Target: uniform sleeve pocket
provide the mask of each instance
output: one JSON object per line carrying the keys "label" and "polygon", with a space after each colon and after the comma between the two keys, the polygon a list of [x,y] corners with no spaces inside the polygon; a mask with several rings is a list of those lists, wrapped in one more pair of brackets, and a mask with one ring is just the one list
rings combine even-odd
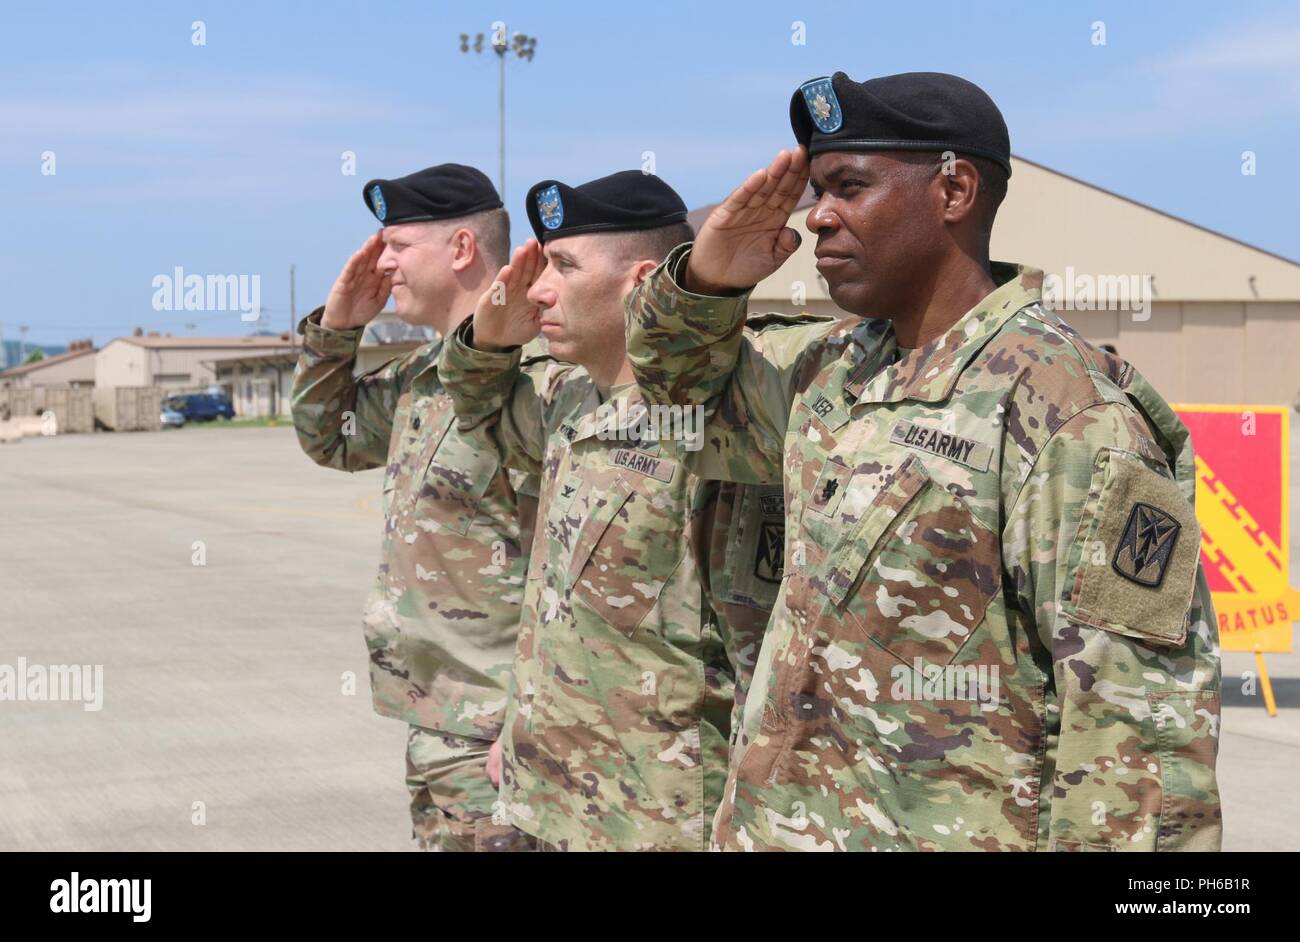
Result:
{"label": "uniform sleeve pocket", "polygon": [[1200,550],[1200,529],[1193,510],[1175,481],[1136,456],[1116,449],[1102,449],[1095,460],[1090,489],[1081,515],[1078,536],[1067,561],[1074,574],[1067,582],[1071,591],[1062,604],[1063,615],[1078,623],[1162,645],[1180,645],[1185,642]]}

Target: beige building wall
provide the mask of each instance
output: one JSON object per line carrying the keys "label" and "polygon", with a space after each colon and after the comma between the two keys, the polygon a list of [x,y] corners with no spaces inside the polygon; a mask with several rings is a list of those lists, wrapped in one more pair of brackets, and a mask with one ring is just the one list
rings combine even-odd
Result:
{"label": "beige building wall", "polygon": [[175,349],[156,348],[145,350],[151,378],[150,382],[166,388],[206,385],[215,381],[215,374],[212,368],[204,362],[239,356],[247,356],[249,352],[240,350],[224,351],[216,349],[194,348]]}
{"label": "beige building wall", "polygon": [[144,349],[123,339],[119,338],[110,342],[96,354],[95,375],[95,386],[134,386],[150,384]]}
{"label": "beige building wall", "polygon": [[292,367],[224,367],[218,364],[216,382],[228,390],[237,415],[241,417],[289,416],[291,403]]}
{"label": "beige building wall", "polygon": [[15,376],[0,376],[0,385],[28,386],[28,387],[69,385],[76,386],[92,386],[95,378],[95,354],[89,351],[83,354],[47,364],[42,363],[33,369],[28,369]]}
{"label": "beige building wall", "polygon": [[356,364],[354,372],[358,374],[369,372],[383,365],[393,359],[404,356],[412,350],[416,349],[422,344],[404,344],[393,344],[366,346],[358,348]]}
{"label": "beige building wall", "polygon": [[1300,392],[1300,358],[1296,355],[1300,348],[1300,303],[1248,302],[1244,305],[1246,325],[1243,350],[1244,366],[1244,402],[1252,404],[1294,404]]}
{"label": "beige building wall", "polygon": [[185,389],[204,386],[217,382],[212,362],[286,350],[287,344],[280,341],[257,342],[253,340],[237,345],[225,343],[208,346],[184,342],[170,347],[157,338],[143,338],[144,343],[136,342],[136,338],[118,338],[106,345],[96,357],[96,385],[157,385],[165,389]]}

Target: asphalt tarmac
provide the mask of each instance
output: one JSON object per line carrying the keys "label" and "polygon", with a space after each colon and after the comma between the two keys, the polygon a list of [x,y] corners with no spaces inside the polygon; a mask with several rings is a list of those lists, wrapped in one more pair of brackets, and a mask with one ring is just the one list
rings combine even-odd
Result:
{"label": "asphalt tarmac", "polygon": [[[405,726],[371,711],[360,611],[379,558],[379,471],[352,475],[318,468],[301,453],[290,428],[193,427],[178,431],[61,436],[0,446],[0,665],[88,665],[79,701],[0,701],[0,850],[405,850],[411,847],[404,773]],[[1225,819],[1225,850],[1300,850],[1300,803],[1293,798],[1300,767],[1300,654],[1267,656],[1280,714],[1272,719],[1241,677],[1255,665],[1249,653],[1224,656],[1225,701],[1219,770]],[[1300,508],[1300,461],[1292,448],[1292,509]],[[1300,558],[1292,525],[1291,583],[1300,585]]]}

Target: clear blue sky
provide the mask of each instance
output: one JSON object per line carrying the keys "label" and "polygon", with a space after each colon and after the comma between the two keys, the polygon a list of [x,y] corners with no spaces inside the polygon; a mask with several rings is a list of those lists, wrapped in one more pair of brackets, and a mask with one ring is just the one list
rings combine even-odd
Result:
{"label": "clear blue sky", "polygon": [[[799,81],[842,69],[855,78],[912,70],[954,71],[981,84],[1003,108],[1017,154],[1293,259],[1300,259],[1293,169],[1300,138],[1300,15],[1293,4],[992,2],[935,0],[928,3],[701,2],[607,3],[260,2],[50,3],[6,2],[0,40],[0,271],[4,286],[0,328],[10,340],[27,323],[30,343],[60,343],[84,335],[101,344],[136,325],[181,333],[193,321],[201,334],[246,334],[238,313],[153,311],[151,279],[180,265],[190,274],[261,274],[266,327],[288,325],[288,266],[297,263],[299,313],[319,304],[344,259],[375,225],[359,198],[364,181],[450,160],[476,164],[496,178],[496,59],[459,52],[458,33],[487,31],[493,18],[539,38],[535,61],[507,65],[507,200],[518,239],[527,234],[520,197],[539,178],[581,180],[640,165],[643,152],[654,151],[657,171],[693,205],[716,201],[790,139],[788,98]],[[1257,153],[1257,175],[1241,175],[1241,152]],[[356,153],[356,177],[340,173],[342,152]],[[191,44],[192,21],[206,23],[206,46]],[[806,46],[790,42],[795,20],[806,23]],[[55,152],[57,174],[41,175],[45,151]],[[1093,45],[1093,22],[1105,23],[1106,46]]]}

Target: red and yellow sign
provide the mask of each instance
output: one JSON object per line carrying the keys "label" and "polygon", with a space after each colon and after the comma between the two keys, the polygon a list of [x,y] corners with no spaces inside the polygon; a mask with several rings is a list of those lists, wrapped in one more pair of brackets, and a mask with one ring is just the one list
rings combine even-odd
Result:
{"label": "red and yellow sign", "polygon": [[1190,405],[1173,407],[1190,431],[1196,458],[1196,513],[1202,532],[1202,559],[1216,610],[1221,645],[1224,650],[1283,653],[1292,651],[1292,622],[1300,619],[1300,592],[1289,584],[1289,410],[1282,407],[1234,405]]}

